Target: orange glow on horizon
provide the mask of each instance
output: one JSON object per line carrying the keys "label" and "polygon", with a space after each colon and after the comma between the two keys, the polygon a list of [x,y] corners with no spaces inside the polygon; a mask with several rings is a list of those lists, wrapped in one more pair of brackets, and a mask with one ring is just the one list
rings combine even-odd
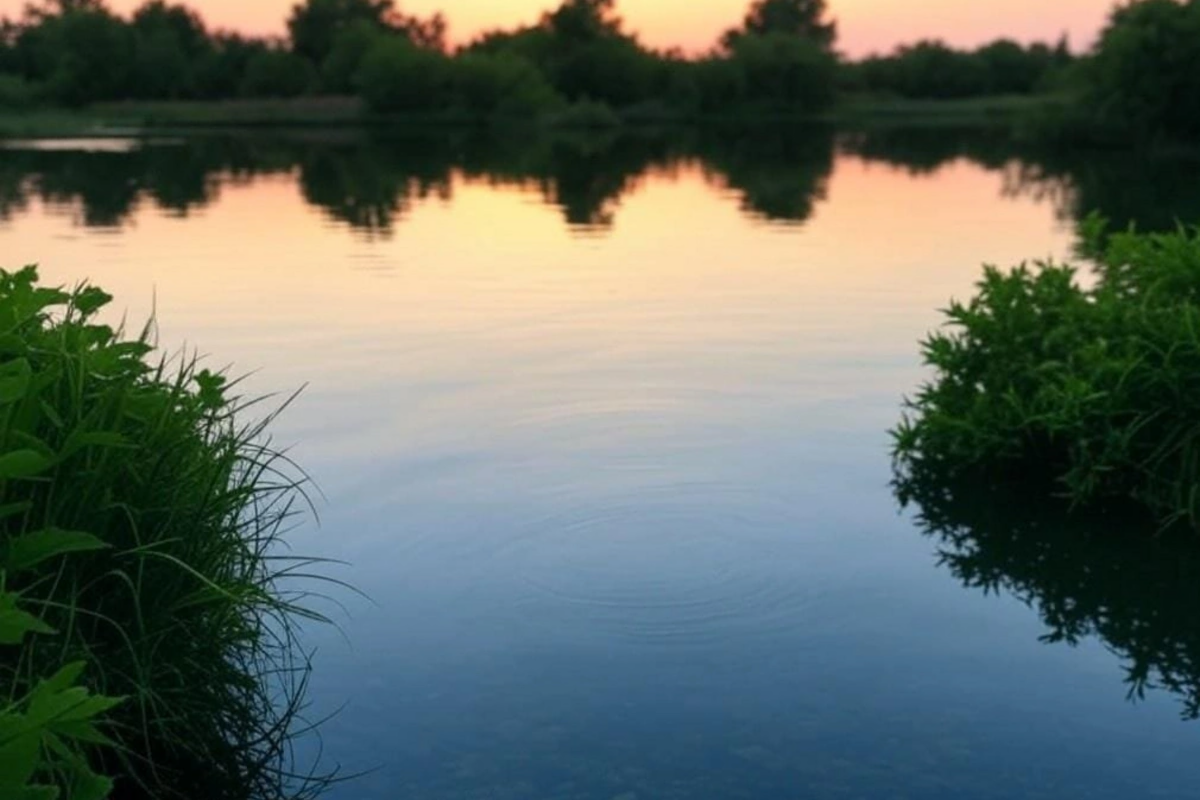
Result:
{"label": "orange glow on horizon", "polygon": [[[852,55],[888,51],[898,44],[924,38],[941,38],[957,46],[971,46],[1003,36],[1025,41],[1054,40],[1066,32],[1076,50],[1090,45],[1115,0],[999,0],[965,3],[960,0],[831,0],[831,9],[841,25],[841,50]],[[657,47],[678,46],[693,52],[706,50],[723,30],[739,22],[750,0],[618,0],[628,28],[638,33],[647,44]],[[535,21],[543,11],[556,5],[556,0],[401,0],[399,5],[407,12],[425,16],[441,10],[448,19],[453,42],[465,42],[483,30],[512,27]],[[187,0],[187,4],[198,10],[212,27],[234,29],[253,34],[278,35],[284,33],[284,21],[295,0]],[[28,0],[0,0],[0,15],[19,16]],[[111,7],[124,14],[135,8],[144,0],[110,0]]]}

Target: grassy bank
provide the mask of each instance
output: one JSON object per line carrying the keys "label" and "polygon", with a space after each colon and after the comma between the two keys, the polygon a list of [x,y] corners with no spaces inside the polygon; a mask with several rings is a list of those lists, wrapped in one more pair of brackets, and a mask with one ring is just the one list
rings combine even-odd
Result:
{"label": "grassy bank", "polygon": [[849,124],[959,125],[968,124],[1016,124],[1052,109],[1060,108],[1069,102],[1069,98],[1050,94],[1032,94],[1028,95],[1000,95],[951,100],[921,100],[863,95],[846,96],[827,117],[830,121]]}
{"label": "grassy bank", "polygon": [[309,98],[300,100],[237,100],[213,102],[163,102],[99,104],[79,109],[40,109],[29,111],[0,111],[0,138],[119,136],[219,128],[354,126],[366,123],[360,102],[352,98]]}
{"label": "grassy bank", "polygon": [[[0,138],[116,136],[213,129],[393,126],[409,124],[459,125],[478,123],[470,117],[450,114],[384,115],[368,113],[360,101],[352,97],[318,97],[289,100],[236,100],[213,102],[136,102],[99,104],[78,110],[52,109],[0,112]],[[656,124],[711,124],[767,122],[792,119],[852,124],[889,124],[924,125],[988,123],[1013,123],[1028,115],[1062,104],[1061,97],[1040,96],[1005,96],[964,100],[922,101],[850,95],[833,110],[817,115],[765,113],[689,116],[660,106],[635,106],[622,113],[601,104],[584,102],[546,115],[535,123],[557,127],[584,127]]]}
{"label": "grassy bank", "polygon": [[111,298],[93,286],[67,291],[39,286],[35,269],[0,273],[0,644],[0,690],[8,706],[0,706],[0,797],[50,797],[103,798],[115,785],[119,798],[205,797],[256,800],[306,796],[315,783],[293,780],[289,744],[303,700],[308,666],[296,644],[295,621],[312,617],[280,583],[308,561],[279,558],[279,537],[303,503],[302,485],[288,462],[266,445],[265,423],[245,424],[248,403],[236,397],[223,377],[198,368],[193,360],[163,360],[145,334],[128,339],[96,319]]}

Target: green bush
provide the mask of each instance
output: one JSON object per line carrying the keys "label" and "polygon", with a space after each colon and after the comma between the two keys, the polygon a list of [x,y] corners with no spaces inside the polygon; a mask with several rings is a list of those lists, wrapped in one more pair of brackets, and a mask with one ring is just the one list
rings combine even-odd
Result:
{"label": "green bush", "polygon": [[[77,798],[101,797],[107,784],[90,778],[91,768],[121,780],[123,796],[279,799],[309,791],[289,784],[289,739],[303,695],[308,665],[294,648],[296,616],[316,617],[293,603],[280,581],[304,561],[279,558],[278,538],[303,496],[287,462],[269,448],[262,424],[241,423],[247,404],[231,395],[224,377],[197,368],[193,361],[153,363],[147,334],[130,340],[95,319],[111,298],[92,286],[69,291],[39,287],[33,267],[14,273],[0,271],[0,629],[0,691],[12,705],[0,713],[0,797],[53,797],[11,789],[32,780],[55,781]],[[46,719],[47,697],[66,692],[88,716]],[[38,748],[58,761],[13,774],[10,759],[18,745],[23,758]],[[90,717],[104,714],[108,739],[90,727]],[[58,748],[51,736],[76,740],[85,747]],[[94,792],[71,787],[80,775],[92,782]],[[119,706],[104,696],[127,698]]]}
{"label": "green bush", "polygon": [[981,470],[989,474],[1038,475],[1047,482],[1047,491],[1061,492],[1082,505],[1126,500],[1147,507],[1164,526],[1185,521],[1200,527],[1200,234],[1181,231],[1170,234],[1121,233],[1108,237],[1095,219],[1085,226],[1086,251],[1097,260],[1095,284],[1082,286],[1073,267],[1049,263],[1005,272],[988,267],[977,295],[967,303],[953,302],[946,313],[950,325],[924,342],[924,358],[936,375],[909,404],[905,418],[894,433],[900,473],[933,468],[944,471]]}

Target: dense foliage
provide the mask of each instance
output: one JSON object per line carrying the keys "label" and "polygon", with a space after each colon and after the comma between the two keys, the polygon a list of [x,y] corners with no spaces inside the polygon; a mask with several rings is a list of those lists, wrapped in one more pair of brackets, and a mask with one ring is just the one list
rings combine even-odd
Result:
{"label": "dense foliage", "polygon": [[167,0],[149,0],[126,19],[114,13],[100,0],[44,0],[18,20],[0,24],[0,108],[24,108],[39,102],[72,105],[114,100],[259,98],[327,94],[358,94],[375,112],[466,117],[558,115],[574,104],[588,111],[570,118],[594,118],[597,103],[633,119],[785,113],[810,115],[830,107],[839,87],[909,97],[944,97],[1033,91],[1065,57],[1065,51],[1000,42],[972,54],[959,54],[938,45],[922,44],[887,58],[846,65],[836,53],[837,27],[824,0],[753,0],[740,24],[727,30],[707,53],[691,57],[649,49],[624,27],[614,0],[566,0],[529,26],[486,33],[452,53],[446,43],[446,20],[440,15],[425,19],[403,13],[393,0],[302,0],[287,18],[287,39],[255,39],[207,30],[196,12]]}
{"label": "dense foliage", "polygon": [[1200,0],[1144,0],[1116,8],[1095,50],[1081,72],[1082,90],[1081,107],[1091,123],[1139,140],[1160,137],[1190,141],[1200,139]]}
{"label": "dense foliage", "polygon": [[101,0],[43,0],[15,20],[0,20],[0,109],[25,109],[40,104],[77,105],[114,100],[284,98],[314,95],[357,95],[376,113],[469,119],[490,117],[642,120],[820,113],[844,95],[935,101],[1018,95],[1053,96],[1027,128],[1042,141],[1130,143],[1165,140],[1189,142],[1200,136],[1200,0],[1133,0],[1116,7],[1092,52],[1074,58],[1064,39],[1053,45],[1000,39],[972,50],[956,49],[938,40],[925,40],[852,62],[836,51],[838,29],[824,0],[753,0],[740,24],[727,30],[706,53],[691,55],[648,48],[622,24],[615,0],[565,0],[530,25],[485,33],[453,51],[447,45],[447,23],[439,13],[427,19],[403,13],[394,0],[302,0],[291,10],[285,39],[252,38],[208,30],[196,12],[168,0],[148,0],[127,18],[117,15]]}
{"label": "dense foliage", "polygon": [[1027,46],[1008,40],[998,40],[973,51],[957,50],[939,41],[928,40],[900,47],[892,55],[870,57],[848,67],[846,78],[848,88],[874,93],[919,99],[954,99],[991,95],[1026,94],[1053,89],[1073,60],[1065,40],[1052,47],[1042,44]]}
{"label": "dense foliage", "polygon": [[1178,523],[1200,528],[1200,274],[1200,233],[1106,235],[1094,219],[1087,227],[1088,249],[1097,262],[1094,285],[1082,285],[1074,268],[1050,263],[1005,272],[988,267],[977,295],[967,302],[953,302],[946,312],[950,327],[933,334],[924,344],[924,357],[936,375],[910,403],[907,416],[895,432],[897,461],[902,474],[934,469],[948,473],[979,469],[986,474],[1041,477],[1046,493],[1063,493],[1081,505],[1125,500],[1146,507],[1163,527]]}
{"label": "dense foliage", "polygon": [[236,420],[245,404],[232,397],[224,378],[186,363],[153,363],[147,335],[129,340],[95,318],[111,298],[88,285],[69,292],[39,286],[34,268],[0,273],[0,690],[8,706],[0,709],[0,797],[53,798],[57,787],[76,800],[94,800],[108,794],[114,777],[121,797],[277,798],[305,795],[312,783],[291,777],[289,739],[302,701],[308,666],[295,648],[294,619],[309,613],[292,604],[280,580],[304,561],[278,558],[276,541],[299,496],[285,462],[265,446],[262,425],[243,426]]}

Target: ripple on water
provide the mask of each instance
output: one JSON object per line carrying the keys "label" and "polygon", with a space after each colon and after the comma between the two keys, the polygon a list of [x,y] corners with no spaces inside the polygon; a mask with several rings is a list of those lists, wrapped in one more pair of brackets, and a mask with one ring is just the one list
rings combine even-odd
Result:
{"label": "ripple on water", "polygon": [[789,537],[801,534],[799,517],[788,503],[728,485],[692,484],[633,491],[611,501],[572,502],[570,509],[530,522],[495,555],[513,563],[523,582],[518,604],[526,623],[553,626],[558,637],[610,637],[643,643],[675,645],[706,645],[735,638],[772,636],[806,621],[816,593],[795,578],[780,560],[779,545]]}

